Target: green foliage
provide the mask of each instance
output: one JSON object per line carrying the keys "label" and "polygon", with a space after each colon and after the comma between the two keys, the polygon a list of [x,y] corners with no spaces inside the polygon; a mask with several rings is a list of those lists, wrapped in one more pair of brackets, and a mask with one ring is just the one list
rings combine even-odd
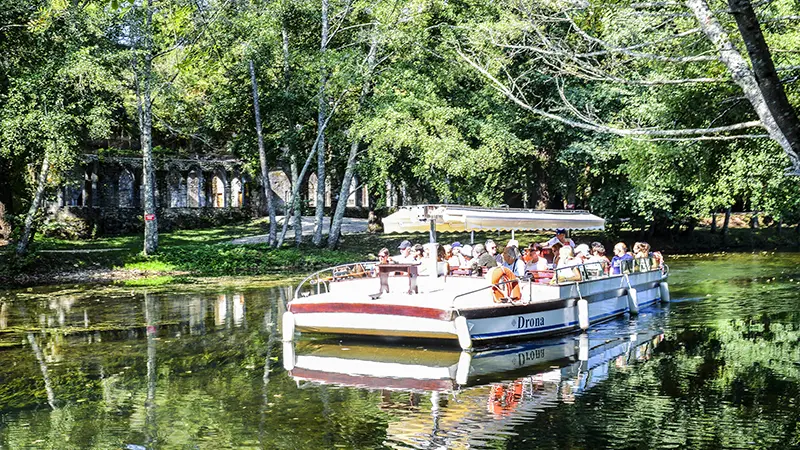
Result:
{"label": "green foliage", "polygon": [[273,249],[265,245],[239,245],[217,244],[165,248],[159,258],[176,269],[200,275],[215,276],[249,275],[269,273],[279,271],[306,271],[359,260],[359,255],[353,253],[309,248],[296,249],[296,248]]}

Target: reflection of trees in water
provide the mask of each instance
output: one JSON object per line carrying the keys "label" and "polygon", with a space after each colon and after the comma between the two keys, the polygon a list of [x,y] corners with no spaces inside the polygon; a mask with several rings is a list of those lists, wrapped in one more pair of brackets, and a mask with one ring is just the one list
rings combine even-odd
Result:
{"label": "reflection of trees in water", "polygon": [[9,308],[7,303],[5,302],[0,302],[0,329],[4,329],[8,327],[8,312]]}
{"label": "reflection of trees in water", "polygon": [[47,397],[48,403],[54,411],[56,408],[56,401],[55,394],[53,390],[48,368],[42,351],[37,342],[33,333],[28,333],[27,337],[39,366],[42,376]]}
{"label": "reflection of trees in water", "polygon": [[157,435],[156,408],[157,369],[156,364],[157,313],[156,306],[156,300],[151,294],[145,293],[144,298],[147,345],[147,391],[145,403],[146,416],[145,423],[145,442],[152,448],[158,446]]}

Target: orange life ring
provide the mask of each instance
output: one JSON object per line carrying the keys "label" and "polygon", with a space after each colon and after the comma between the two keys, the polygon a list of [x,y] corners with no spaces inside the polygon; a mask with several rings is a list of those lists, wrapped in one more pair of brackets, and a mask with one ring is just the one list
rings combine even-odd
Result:
{"label": "orange life ring", "polygon": [[495,267],[490,271],[489,276],[492,286],[492,292],[495,303],[501,303],[508,299],[515,301],[521,299],[521,294],[520,285],[517,277],[511,270],[506,267]]}
{"label": "orange life ring", "polygon": [[517,407],[523,396],[523,383],[516,379],[508,389],[504,384],[496,384],[492,386],[487,409],[491,412],[498,416],[503,416],[507,415]]}

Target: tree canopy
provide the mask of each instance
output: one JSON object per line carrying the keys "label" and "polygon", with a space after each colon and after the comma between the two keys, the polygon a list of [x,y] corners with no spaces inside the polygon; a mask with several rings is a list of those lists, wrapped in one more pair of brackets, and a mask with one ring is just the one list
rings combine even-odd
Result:
{"label": "tree canopy", "polygon": [[[783,221],[797,221],[800,183],[784,172],[797,172],[800,56],[797,3],[785,0],[763,2],[690,0],[686,2],[544,2],[299,0],[190,2],[181,0],[121,1],[1,0],[0,9],[0,155],[6,167],[35,167],[13,175],[32,186],[46,156],[50,165],[47,183],[52,186],[81,153],[108,149],[135,154],[146,147],[139,112],[144,62],[149,61],[153,153],[164,156],[225,154],[240,157],[257,179],[261,173],[253,93],[257,87],[265,164],[301,177],[319,172],[335,193],[366,184],[382,206],[394,190],[406,203],[433,202],[561,208],[586,208],[611,219],[628,219],[636,226],[656,228],[695,223],[702,215],[732,207],[763,212]],[[12,206],[16,214],[29,205],[24,200]],[[27,198],[21,181],[14,192]],[[143,22],[147,10],[153,22]]]}

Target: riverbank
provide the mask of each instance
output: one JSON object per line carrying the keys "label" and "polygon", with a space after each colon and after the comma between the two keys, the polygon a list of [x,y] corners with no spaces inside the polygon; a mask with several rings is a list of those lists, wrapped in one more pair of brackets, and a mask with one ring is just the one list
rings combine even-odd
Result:
{"label": "riverbank", "polygon": [[[150,257],[141,256],[141,235],[117,237],[78,242],[46,239],[37,242],[33,253],[23,258],[16,258],[9,248],[0,253],[0,285],[5,289],[40,285],[72,283],[111,284],[129,286],[189,285],[211,277],[300,276],[318,269],[348,262],[373,259],[380,248],[387,247],[394,253],[401,240],[424,243],[428,240],[427,234],[390,235],[363,233],[343,236],[340,249],[335,251],[304,245],[300,247],[286,246],[280,249],[273,249],[264,244],[231,244],[235,240],[257,239],[264,231],[263,221],[203,230],[179,231],[160,235],[160,254]],[[726,238],[707,229],[697,229],[693,233],[652,237],[649,241],[653,249],[662,251],[665,255],[727,252],[800,251],[800,234],[793,228],[778,233],[774,228],[752,229],[735,227]],[[576,232],[572,236],[577,243],[599,241],[609,250],[616,241],[631,243],[644,238],[639,232],[624,229],[616,233],[610,231]],[[475,243],[492,238],[502,247],[511,237],[511,233],[475,233]],[[523,245],[533,242],[541,242],[551,237],[549,233],[516,233],[515,238]],[[472,237],[467,233],[440,234],[440,241],[469,243]]]}

